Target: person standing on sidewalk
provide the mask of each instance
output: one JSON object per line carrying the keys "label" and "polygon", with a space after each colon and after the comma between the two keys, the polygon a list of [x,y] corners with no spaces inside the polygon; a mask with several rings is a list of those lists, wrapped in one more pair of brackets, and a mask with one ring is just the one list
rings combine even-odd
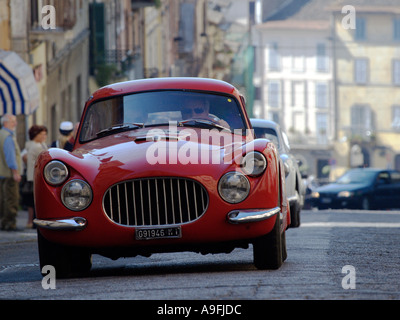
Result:
{"label": "person standing on sidewalk", "polygon": [[29,130],[29,135],[30,141],[27,142],[25,147],[27,151],[26,158],[26,163],[27,167],[26,176],[27,182],[26,180],[25,186],[27,190],[23,193],[22,198],[22,203],[26,205],[28,209],[28,220],[26,228],[33,228],[33,219],[35,218],[33,185],[34,175],[34,171],[35,163],[37,158],[40,153],[47,150],[47,146],[45,142],[47,138],[48,129],[42,125],[33,125]]}
{"label": "person standing on sidewalk", "polygon": [[16,116],[10,114],[6,114],[1,118],[0,143],[0,208],[1,230],[12,231],[16,231],[16,220],[19,203],[19,183],[21,180],[21,170],[22,166],[20,149],[16,139],[15,132],[17,125],[17,120]]}

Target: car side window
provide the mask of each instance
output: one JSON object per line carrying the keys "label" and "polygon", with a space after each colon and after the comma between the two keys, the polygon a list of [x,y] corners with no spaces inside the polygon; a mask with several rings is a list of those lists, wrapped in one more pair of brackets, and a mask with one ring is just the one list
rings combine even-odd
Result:
{"label": "car side window", "polygon": [[388,184],[390,181],[389,173],[387,172],[380,172],[377,179],[378,184]]}
{"label": "car side window", "polygon": [[391,183],[394,184],[399,184],[400,182],[400,172],[391,172]]}

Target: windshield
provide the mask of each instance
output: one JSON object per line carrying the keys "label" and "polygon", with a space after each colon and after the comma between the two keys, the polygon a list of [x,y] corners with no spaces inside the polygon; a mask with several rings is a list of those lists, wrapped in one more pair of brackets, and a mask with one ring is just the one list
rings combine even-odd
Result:
{"label": "windshield", "polygon": [[198,120],[206,120],[211,123],[224,127],[230,130],[241,129],[245,129],[245,123],[237,101],[234,97],[207,93],[180,91],[171,91],[142,92],[129,95],[114,97],[109,99],[96,102],[89,106],[84,119],[80,136],[80,142],[86,142],[92,140],[100,136],[98,134],[115,126],[120,126],[124,124],[135,124],[147,126],[168,125],[170,121],[186,123],[184,121],[194,119],[193,123],[198,123]]}
{"label": "windshield", "polygon": [[357,170],[353,170],[347,172],[342,176],[338,179],[336,183],[341,184],[350,184],[367,183],[371,183],[375,177],[377,173],[370,171]]}

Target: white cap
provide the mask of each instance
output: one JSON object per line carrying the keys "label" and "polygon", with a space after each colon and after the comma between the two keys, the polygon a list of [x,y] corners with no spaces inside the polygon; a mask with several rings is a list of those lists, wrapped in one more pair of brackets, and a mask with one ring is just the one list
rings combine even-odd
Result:
{"label": "white cap", "polygon": [[73,130],[73,123],[69,121],[63,121],[65,122],[61,122],[59,129],[60,133],[64,135],[69,135]]}

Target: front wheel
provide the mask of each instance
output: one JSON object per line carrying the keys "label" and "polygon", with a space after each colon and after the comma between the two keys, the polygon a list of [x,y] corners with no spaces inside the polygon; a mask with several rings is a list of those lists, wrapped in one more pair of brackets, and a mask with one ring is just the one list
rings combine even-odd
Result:
{"label": "front wheel", "polygon": [[52,265],[55,269],[57,278],[64,278],[72,276],[79,276],[90,271],[92,264],[91,254],[85,249],[66,246],[51,242],[44,238],[38,229],[38,246],[40,266],[41,271],[45,265]]}
{"label": "front wheel", "polygon": [[281,236],[280,229],[280,219],[279,214],[277,214],[275,224],[273,230],[269,233],[254,240],[253,243],[253,250],[254,264],[257,269],[264,270],[268,270],[270,269],[275,270],[280,268],[287,256],[286,251],[285,231]]}

